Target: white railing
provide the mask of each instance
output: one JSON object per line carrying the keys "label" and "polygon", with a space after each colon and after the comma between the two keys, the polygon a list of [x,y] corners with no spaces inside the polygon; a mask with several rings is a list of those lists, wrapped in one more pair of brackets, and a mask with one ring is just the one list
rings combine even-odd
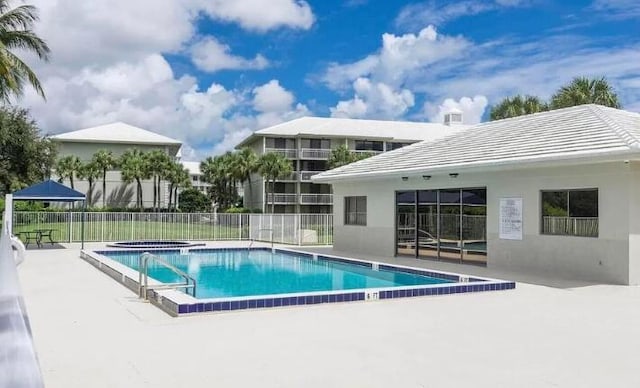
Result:
{"label": "white railing", "polygon": [[251,240],[266,241],[285,244],[304,245],[329,245],[333,243],[333,215],[327,214],[251,214],[249,234]]}
{"label": "white railing", "polygon": [[373,155],[377,155],[383,153],[383,151],[365,150],[351,150],[351,152],[353,152],[357,154],[367,154],[373,156]]}
{"label": "white railing", "polygon": [[[278,214],[174,213],[101,212],[87,212],[85,216],[84,240],[88,242],[105,242],[135,240],[187,240],[192,241],[247,240],[251,239],[269,241],[268,235],[260,236],[260,229],[273,229],[274,242],[292,244],[333,244],[333,218],[331,214]],[[82,212],[14,212],[13,227],[14,234],[38,230],[51,230],[53,242],[79,242],[82,238]],[[49,240],[45,239],[42,246],[49,246]]]}
{"label": "white railing", "polygon": [[277,181],[298,181],[299,175],[297,172],[292,172],[291,174],[278,178]]}
{"label": "white railing", "polygon": [[318,149],[306,148],[302,148],[300,151],[300,158],[305,159],[328,159],[331,153],[331,149]]}
{"label": "white railing", "polygon": [[277,193],[273,194],[269,193],[267,196],[267,199],[269,203],[273,202],[277,204],[296,204],[298,199],[297,194],[293,193],[294,194],[284,193]]}
{"label": "white railing", "polygon": [[333,202],[333,194],[300,194],[300,204],[322,204],[331,205]]}
{"label": "white railing", "polygon": [[599,232],[598,217],[559,217],[545,216],[543,219],[542,234],[563,235],[567,235],[585,237],[597,237]]}
{"label": "white railing", "polygon": [[323,171],[302,171],[298,174],[300,175],[300,180],[303,181],[310,181],[312,176],[318,174],[322,172]]}
{"label": "white railing", "polygon": [[280,154],[288,158],[293,159],[297,158],[298,153],[297,149],[288,149],[270,148],[266,148],[264,153],[275,153]]}

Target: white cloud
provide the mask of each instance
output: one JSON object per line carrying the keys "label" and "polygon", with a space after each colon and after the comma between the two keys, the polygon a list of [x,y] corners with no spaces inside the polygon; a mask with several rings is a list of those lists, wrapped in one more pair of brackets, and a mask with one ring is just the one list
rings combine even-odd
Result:
{"label": "white cloud", "polygon": [[399,28],[407,30],[419,28],[427,24],[442,25],[452,20],[466,16],[472,16],[481,13],[508,7],[513,7],[525,5],[529,1],[519,0],[470,0],[450,2],[443,3],[432,0],[419,3],[410,4],[402,8],[395,20],[395,25]]}
{"label": "white cloud", "polygon": [[[44,132],[52,134],[115,121],[123,121],[185,141],[186,157],[200,157],[234,146],[230,142],[241,138],[265,122],[273,122],[309,112],[306,106],[290,101],[288,110],[281,107],[275,114],[266,105],[263,112],[251,112],[252,100],[246,98],[250,91],[226,88],[214,82],[202,85],[191,74],[176,76],[163,54],[168,53],[185,54],[194,51],[201,66],[215,70],[223,68],[264,68],[268,63],[265,57],[245,58],[234,55],[230,49],[213,38],[203,41],[195,41],[195,47],[190,51],[188,46],[194,43],[196,18],[206,17],[236,23],[244,28],[260,32],[282,27],[309,28],[315,19],[307,2],[292,0],[275,0],[267,8],[262,1],[241,0],[235,1],[184,0],[166,1],[159,8],[157,0],[104,0],[86,1],[64,0],[32,0],[32,4],[39,8],[41,21],[37,23],[37,33],[46,39],[53,53],[51,62],[45,64],[35,61],[30,62],[43,84],[47,97],[46,103],[28,88],[21,104],[31,110]],[[282,95],[289,93],[282,88]]]}
{"label": "white cloud", "polygon": [[396,87],[402,86],[414,72],[424,69],[435,63],[445,60],[451,60],[462,54],[471,43],[461,37],[454,37],[438,34],[433,26],[424,27],[418,34],[410,33],[398,36],[393,34],[385,33],[382,37],[382,46],[378,52],[353,63],[345,64],[331,64],[324,75],[323,80],[329,87],[337,89],[361,77],[369,77],[374,81],[381,82]]}
{"label": "white cloud", "polygon": [[311,8],[307,2],[302,0],[270,0],[266,2],[263,0],[195,0],[211,18],[237,23],[246,29],[259,31],[262,32],[281,27],[308,29],[313,25],[315,18]]}
{"label": "white cloud", "polygon": [[262,128],[270,126],[302,116],[309,115],[310,112],[306,105],[298,103],[294,107],[295,99],[294,94],[287,90],[280,85],[278,80],[272,80],[267,83],[253,89],[253,108],[259,113],[256,118],[256,128]]}
{"label": "white cloud", "polygon": [[190,46],[190,51],[192,62],[200,69],[209,72],[213,72],[221,70],[230,69],[236,70],[239,69],[264,69],[269,65],[269,61],[259,53],[252,60],[231,54],[231,49],[228,45],[220,43],[218,40],[212,37],[207,37]]}
{"label": "white cloud", "polygon": [[606,18],[621,19],[631,19],[640,17],[640,3],[636,0],[594,0],[590,8],[598,12],[601,12]]}
{"label": "white cloud", "polygon": [[289,110],[295,99],[292,93],[281,86],[278,80],[272,80],[267,83],[253,89],[254,98],[253,105],[255,110],[261,112],[283,112]]}
{"label": "white cloud", "polygon": [[444,121],[444,114],[455,108],[463,112],[463,124],[476,124],[480,122],[488,104],[488,99],[484,96],[478,95],[472,98],[466,97],[461,98],[457,101],[452,98],[445,99],[441,104],[437,105],[427,102],[424,106],[424,113],[428,118],[430,122],[441,123]]}
{"label": "white cloud", "polygon": [[399,91],[394,91],[392,87],[383,83],[375,83],[366,78],[359,78],[354,82],[353,87],[355,95],[351,100],[341,101],[333,108],[330,109],[332,117],[368,118],[389,119],[394,119],[399,118],[407,113],[408,109],[412,107],[415,103],[413,93],[407,89],[403,89]]}

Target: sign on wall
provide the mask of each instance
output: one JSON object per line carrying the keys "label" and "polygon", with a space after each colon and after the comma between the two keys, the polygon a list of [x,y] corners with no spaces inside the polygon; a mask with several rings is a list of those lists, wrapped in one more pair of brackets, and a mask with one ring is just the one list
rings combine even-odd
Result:
{"label": "sign on wall", "polygon": [[500,198],[499,233],[499,239],[518,240],[523,240],[523,216],[522,214],[523,202],[522,198]]}

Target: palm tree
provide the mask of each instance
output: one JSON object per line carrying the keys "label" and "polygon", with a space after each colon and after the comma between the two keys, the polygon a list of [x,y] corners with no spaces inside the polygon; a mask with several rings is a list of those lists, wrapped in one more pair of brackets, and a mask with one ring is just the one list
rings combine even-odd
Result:
{"label": "palm tree", "polygon": [[500,103],[492,107],[490,114],[490,120],[496,120],[520,116],[549,110],[548,104],[544,102],[536,96],[532,96],[526,95],[527,96],[515,95],[517,96],[504,98]]}
{"label": "palm tree", "polygon": [[576,77],[569,84],[562,87],[551,97],[551,105],[552,109],[556,109],[585,104],[598,104],[615,108],[621,107],[616,93],[604,77],[590,79],[586,77]]}
{"label": "palm tree", "polygon": [[69,178],[71,188],[75,190],[74,183],[74,178],[79,172],[82,166],[82,164],[77,156],[73,155],[69,155],[60,159],[57,163],[57,167],[56,171],[61,183],[65,178]]}
{"label": "palm tree", "polygon": [[37,9],[30,5],[21,5],[11,9],[9,0],[0,0],[0,100],[7,103],[13,95],[19,97],[23,94],[25,81],[30,84],[40,96],[45,97],[43,89],[36,75],[12,50],[17,50],[35,53],[40,60],[48,61],[50,50],[46,42],[36,35],[33,31],[33,25],[38,20]]}
{"label": "palm tree", "polygon": [[101,170],[98,166],[94,161],[90,161],[81,165],[80,169],[78,172],[78,178],[87,180],[89,185],[88,190],[86,194],[87,200],[87,204],[92,207],[93,201],[93,192],[95,180],[100,176]]}
{"label": "palm tree", "polygon": [[117,160],[113,154],[111,150],[100,149],[93,155],[92,159],[92,163],[94,163],[98,169],[102,171],[102,207],[104,208],[106,205],[106,177],[107,171],[111,170],[117,166]]}
{"label": "palm tree", "polygon": [[168,209],[171,210],[173,204],[173,209],[177,208],[177,198],[179,189],[189,187],[191,184],[189,172],[182,164],[177,162],[173,162],[167,170],[165,174],[165,178],[169,183],[169,196]]}
{"label": "palm tree", "polygon": [[[265,179],[268,187],[268,182],[271,181],[271,212],[273,215],[275,208],[275,199],[274,195],[275,189],[275,183],[276,179],[290,175],[293,171],[291,163],[284,155],[272,152],[261,155],[258,164],[258,170]],[[266,209],[268,196],[265,195],[265,211]]]}
{"label": "palm tree", "polygon": [[[232,168],[234,171],[237,178],[242,184],[247,183],[249,202],[252,198],[252,188],[251,175],[258,171],[258,158],[255,152],[251,148],[245,147],[235,154],[234,164]],[[250,206],[247,200],[247,195],[245,195],[243,199],[243,206],[246,207]]]}
{"label": "palm tree", "polygon": [[126,151],[121,157],[120,162],[122,180],[126,183],[136,182],[136,206],[141,210],[143,206],[142,180],[150,177],[147,165],[147,159],[145,156],[144,152],[137,149],[131,149]]}
{"label": "palm tree", "polygon": [[357,153],[350,150],[348,148],[346,145],[340,145],[340,146],[332,150],[329,157],[328,162],[328,167],[331,169],[341,167],[341,166],[365,159],[374,155],[373,153]]}
{"label": "palm tree", "polygon": [[160,191],[161,181],[169,171],[172,160],[163,150],[154,150],[149,152],[145,156],[147,160],[148,175],[153,178],[153,205],[154,211],[157,211],[160,206]]}
{"label": "palm tree", "polygon": [[233,166],[235,157],[232,153],[229,152],[215,157],[209,157],[201,163],[202,178],[205,182],[210,183],[209,193],[211,200],[220,207],[224,209],[232,205],[237,196],[237,193],[235,184],[236,178],[234,175]]}

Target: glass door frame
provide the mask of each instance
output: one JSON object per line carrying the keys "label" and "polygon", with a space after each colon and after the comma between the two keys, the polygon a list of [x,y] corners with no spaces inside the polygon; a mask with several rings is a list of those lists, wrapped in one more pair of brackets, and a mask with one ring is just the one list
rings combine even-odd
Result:
{"label": "glass door frame", "polygon": [[[464,191],[479,190],[484,190],[485,194],[485,201],[484,206],[487,207],[486,186],[472,187],[433,189],[395,190],[394,193],[394,242],[395,246],[394,251],[396,256],[410,257],[441,261],[451,261],[465,263],[464,256],[464,232],[463,228],[464,220]],[[441,235],[441,191],[454,191],[458,190],[460,194],[459,207],[459,224],[458,231],[460,250],[460,259],[449,260],[441,258],[441,243],[440,239]],[[420,256],[419,237],[419,215],[418,211],[420,204],[419,191],[436,191],[437,224],[436,249],[436,258],[432,258],[425,256]],[[398,253],[398,206],[397,199],[398,193],[405,193],[412,192],[414,196],[414,237],[415,245],[413,255]],[[486,233],[486,209],[485,211],[485,235]]]}

